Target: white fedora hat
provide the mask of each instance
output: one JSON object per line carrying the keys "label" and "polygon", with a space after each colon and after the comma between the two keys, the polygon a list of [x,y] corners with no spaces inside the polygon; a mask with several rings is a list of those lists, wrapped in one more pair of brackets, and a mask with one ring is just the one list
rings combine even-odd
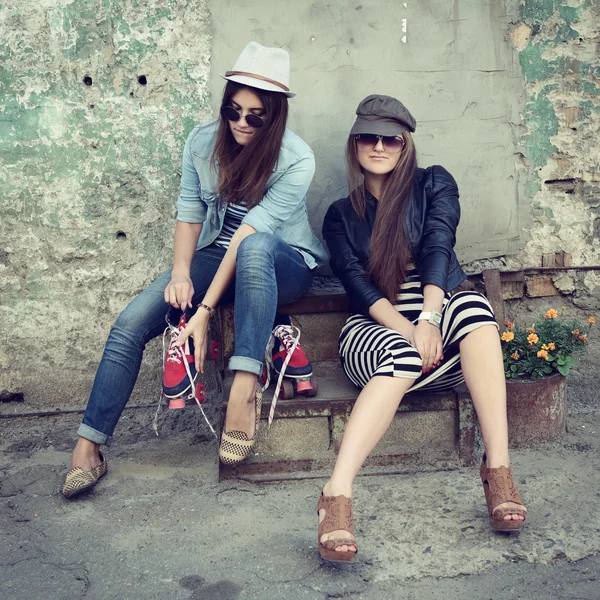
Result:
{"label": "white fedora hat", "polygon": [[289,98],[297,95],[289,90],[290,61],[288,52],[280,48],[269,48],[251,41],[244,49],[236,61],[232,70],[220,75],[225,79],[255,88],[282,93]]}

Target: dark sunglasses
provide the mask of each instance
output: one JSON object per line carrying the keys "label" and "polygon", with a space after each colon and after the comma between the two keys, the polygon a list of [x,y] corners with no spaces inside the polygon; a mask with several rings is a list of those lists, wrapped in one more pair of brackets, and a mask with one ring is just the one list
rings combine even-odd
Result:
{"label": "dark sunglasses", "polygon": [[397,153],[401,151],[405,144],[403,137],[390,136],[386,136],[374,134],[357,134],[355,137],[358,147],[364,150],[373,150],[381,139],[383,145],[384,151],[392,153]]}
{"label": "dark sunglasses", "polygon": [[[237,110],[230,106],[226,106],[222,107],[222,116],[229,121],[237,122],[242,118],[242,114],[237,111]],[[263,126],[267,119],[254,114],[250,113],[246,115],[245,119],[248,125],[254,128],[259,128]]]}

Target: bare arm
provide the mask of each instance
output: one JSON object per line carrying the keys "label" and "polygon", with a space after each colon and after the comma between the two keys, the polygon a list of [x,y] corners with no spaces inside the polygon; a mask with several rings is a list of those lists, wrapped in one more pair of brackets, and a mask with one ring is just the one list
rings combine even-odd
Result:
{"label": "bare arm", "polygon": [[[215,275],[201,303],[211,308],[216,306],[234,277],[236,266],[238,248],[243,239],[257,231],[247,224],[242,224],[235,233]],[[190,334],[194,340],[196,368],[203,373],[203,368],[206,352],[208,325],[210,312],[200,307],[190,321],[178,340],[178,345],[183,345]]]}
{"label": "bare arm", "polygon": [[[423,372],[428,372],[432,367],[436,367],[439,362],[443,357],[442,350],[442,338],[440,328],[432,324],[425,320],[420,320],[414,330],[413,336],[411,342],[418,351],[423,361]],[[424,298],[423,311],[428,312],[433,310],[441,312],[445,293],[443,289],[433,284],[426,284],[423,289]]]}
{"label": "bare arm", "polygon": [[257,231],[254,228],[246,224],[242,224],[233,235],[226,253],[201,303],[213,308],[218,304],[222,296],[234,277],[236,266],[238,248],[243,239]]}
{"label": "bare arm", "polygon": [[415,326],[399,312],[394,307],[386,298],[381,298],[369,307],[369,315],[381,325],[398,332],[408,340],[411,340]]}

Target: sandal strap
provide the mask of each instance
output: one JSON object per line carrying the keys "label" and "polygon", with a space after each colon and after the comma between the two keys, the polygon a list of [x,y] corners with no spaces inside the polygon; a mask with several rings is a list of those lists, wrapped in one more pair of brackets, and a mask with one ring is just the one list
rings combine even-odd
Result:
{"label": "sandal strap", "polygon": [[334,550],[338,547],[346,545],[347,546],[353,546],[358,550],[358,545],[356,540],[353,536],[352,538],[336,538],[325,540],[324,542],[320,542],[321,546],[328,550]]}
{"label": "sandal strap", "polygon": [[[319,523],[318,530],[319,540],[322,535],[338,530],[348,531],[354,537],[354,526],[352,512],[352,500],[344,495],[336,496],[325,496],[321,495],[317,504],[317,513],[323,508],[326,512],[324,519]],[[344,540],[340,545],[348,545],[348,540]],[[350,543],[355,545],[355,541]]]}
{"label": "sandal strap", "polygon": [[488,486],[488,492],[486,495],[489,514],[497,518],[506,514],[525,514],[525,510],[515,507],[510,509],[505,507],[498,509],[498,505],[508,502],[520,505],[524,508],[523,502],[514,482],[511,468],[502,466],[497,468],[486,468],[484,462],[480,470],[483,484]]}

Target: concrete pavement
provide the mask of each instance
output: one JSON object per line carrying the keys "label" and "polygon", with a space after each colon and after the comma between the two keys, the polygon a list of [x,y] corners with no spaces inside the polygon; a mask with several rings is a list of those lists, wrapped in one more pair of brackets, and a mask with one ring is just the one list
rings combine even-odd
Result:
{"label": "concrete pavement", "polygon": [[315,504],[323,479],[259,485],[242,482],[217,483],[216,443],[209,441],[194,410],[163,426],[160,437],[155,437],[149,426],[152,414],[125,413],[113,446],[108,450],[109,474],[85,497],[69,503],[58,494],[73,442],[78,416],[1,420],[0,497],[1,528],[0,598],[12,599],[226,599],[247,598],[265,600],[284,598],[319,600],[345,597],[355,599],[550,598],[600,600],[599,558],[600,548],[600,413],[592,406],[580,406],[570,417],[565,441],[531,450],[512,451],[513,466],[529,512],[526,528],[518,538],[493,533],[487,524],[483,492],[475,468],[415,475],[359,478],[355,491],[355,516],[360,553],[354,565],[339,567],[322,564],[315,549],[316,523]]}

